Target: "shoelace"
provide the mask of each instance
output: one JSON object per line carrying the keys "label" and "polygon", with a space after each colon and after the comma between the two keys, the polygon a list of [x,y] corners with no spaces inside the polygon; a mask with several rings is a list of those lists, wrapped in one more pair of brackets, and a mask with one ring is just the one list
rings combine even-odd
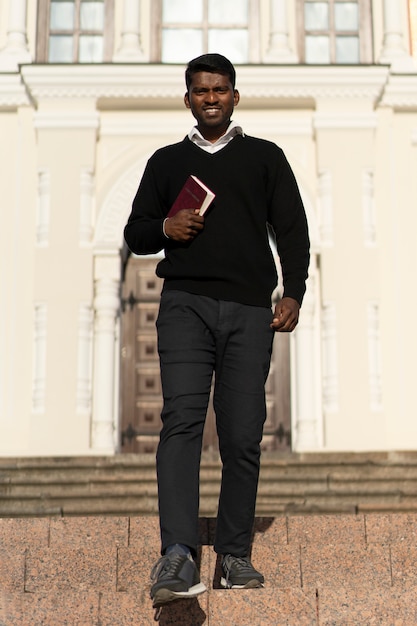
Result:
{"label": "shoelace", "polygon": [[[232,557],[232,563],[235,568],[241,572],[252,571],[253,567],[248,560],[247,557]],[[231,568],[228,564],[229,559],[224,561],[224,565],[226,572],[226,582],[230,581],[229,580]]]}
{"label": "shoelace", "polygon": [[182,555],[173,553],[175,554],[166,555],[162,556],[153,567],[151,573],[151,580],[154,581],[160,576],[172,571],[178,568],[182,561],[184,557]]}

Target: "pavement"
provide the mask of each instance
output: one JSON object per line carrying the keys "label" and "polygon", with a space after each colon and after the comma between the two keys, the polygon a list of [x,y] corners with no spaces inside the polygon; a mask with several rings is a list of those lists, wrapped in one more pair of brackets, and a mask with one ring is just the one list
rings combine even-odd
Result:
{"label": "pavement", "polygon": [[265,576],[265,588],[248,590],[223,590],[219,588],[219,561],[212,547],[215,523],[213,518],[200,518],[201,548],[199,558],[201,577],[209,592],[192,600],[182,600],[163,607],[159,615],[153,610],[149,596],[149,575],[152,565],[159,556],[159,532],[157,516],[121,517],[103,516],[75,517],[0,518],[0,626],[149,626],[158,623],[162,626],[236,626],[371,625],[415,626],[417,622],[417,513],[385,514],[316,515],[299,515],[256,518],[252,550],[252,562]]}

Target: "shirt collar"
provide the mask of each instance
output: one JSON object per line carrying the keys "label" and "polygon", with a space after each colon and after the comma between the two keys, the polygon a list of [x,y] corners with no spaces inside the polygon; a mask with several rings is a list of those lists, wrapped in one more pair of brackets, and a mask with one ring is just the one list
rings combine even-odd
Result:
{"label": "shirt collar", "polygon": [[217,144],[221,144],[226,143],[238,134],[244,136],[244,133],[242,127],[234,121],[231,121],[226,132],[215,142],[213,144],[204,138],[196,126],[191,129],[188,135],[189,139],[193,142],[199,145],[209,145],[216,146]]}

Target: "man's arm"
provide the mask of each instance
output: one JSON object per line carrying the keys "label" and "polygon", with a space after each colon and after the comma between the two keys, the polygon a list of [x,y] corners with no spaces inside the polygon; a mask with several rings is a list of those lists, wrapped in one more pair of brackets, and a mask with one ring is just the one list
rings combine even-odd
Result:
{"label": "man's arm", "polygon": [[273,320],[270,326],[275,332],[292,332],[298,324],[300,305],[297,300],[290,297],[283,297],[275,307]]}
{"label": "man's arm", "polygon": [[124,238],[130,250],[136,254],[151,254],[156,253],[163,249],[167,240],[163,231],[163,225],[166,211],[158,188],[157,179],[153,171],[151,160],[147,164],[134,199],[131,212],[124,230]]}
{"label": "man's arm", "polygon": [[170,218],[166,218],[169,208],[168,204],[163,192],[164,184],[154,170],[154,159],[151,157],[147,164],[132,205],[132,210],[124,230],[125,240],[130,250],[136,254],[151,254],[156,253],[166,247],[169,240],[184,243],[191,241],[202,230],[204,223],[204,218],[198,214],[198,210],[188,209],[180,211],[174,216]]}
{"label": "man's arm", "polygon": [[199,215],[199,209],[182,209],[175,216],[165,219],[164,226],[165,235],[170,239],[180,242],[186,243],[194,239],[197,234],[204,228],[204,217]]}
{"label": "man's arm", "polygon": [[283,153],[281,153],[281,160],[272,195],[270,219],[276,238],[277,249],[281,264],[284,290],[282,299],[275,308],[274,318],[271,327],[278,332],[292,332],[298,323],[299,313],[305,291],[310,256],[309,251],[310,245],[306,215],[296,180],[290,166]]}

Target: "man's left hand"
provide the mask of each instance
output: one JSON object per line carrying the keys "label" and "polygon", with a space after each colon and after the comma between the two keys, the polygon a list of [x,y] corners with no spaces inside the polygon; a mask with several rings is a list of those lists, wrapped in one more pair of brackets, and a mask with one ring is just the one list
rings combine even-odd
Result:
{"label": "man's left hand", "polygon": [[273,320],[270,326],[275,332],[292,332],[298,324],[300,306],[296,299],[289,297],[284,297],[275,307]]}

